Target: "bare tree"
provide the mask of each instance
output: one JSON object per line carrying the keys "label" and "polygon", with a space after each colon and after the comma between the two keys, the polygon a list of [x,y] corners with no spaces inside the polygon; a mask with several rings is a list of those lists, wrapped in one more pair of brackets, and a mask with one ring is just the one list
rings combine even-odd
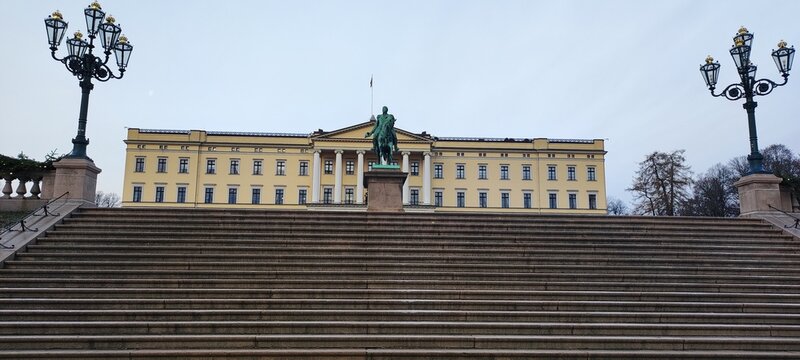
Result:
{"label": "bare tree", "polygon": [[108,208],[119,207],[121,206],[120,197],[117,193],[105,193],[99,190],[96,194],[96,198],[95,202],[98,207],[103,207]]}
{"label": "bare tree", "polygon": [[734,217],[739,215],[739,204],[737,191],[733,184],[739,177],[736,169],[730,166],[725,166],[721,164],[716,164],[705,173],[701,175],[694,181],[693,188],[693,195],[687,202],[682,213],[683,215],[702,216],[729,217]]}
{"label": "bare tree", "polygon": [[646,156],[642,162],[632,185],[626,190],[633,192],[636,203],[633,211],[637,214],[659,216],[674,216],[679,214],[683,206],[689,197],[689,192],[692,181],[690,168],[685,164],[686,160],[683,155],[686,150],[677,150],[670,153],[665,153],[656,151]]}
{"label": "bare tree", "polygon": [[616,216],[624,215],[628,215],[629,211],[627,205],[621,200],[613,197],[609,197],[607,203],[607,210],[609,215],[618,215]]}

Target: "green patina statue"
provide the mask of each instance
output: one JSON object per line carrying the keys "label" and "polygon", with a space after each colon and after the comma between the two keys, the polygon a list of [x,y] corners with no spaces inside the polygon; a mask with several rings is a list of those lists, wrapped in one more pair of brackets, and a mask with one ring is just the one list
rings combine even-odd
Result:
{"label": "green patina statue", "polygon": [[365,137],[373,136],[373,150],[380,160],[382,165],[387,165],[393,162],[392,156],[394,151],[398,151],[397,142],[397,138],[394,126],[396,119],[393,115],[388,113],[388,107],[383,106],[381,114],[377,116],[377,120],[372,131],[366,133]]}

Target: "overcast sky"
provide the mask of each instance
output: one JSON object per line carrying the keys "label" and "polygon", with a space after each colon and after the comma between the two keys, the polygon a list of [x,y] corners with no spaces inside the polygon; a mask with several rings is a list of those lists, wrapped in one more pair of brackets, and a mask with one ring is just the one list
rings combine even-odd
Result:
{"label": "overcast sky", "polygon": [[[709,96],[698,69],[709,53],[721,62],[720,88],[736,80],[735,66],[728,53],[735,31],[743,24],[755,34],[752,59],[759,67],[758,77],[781,79],[769,54],[781,38],[796,46],[800,40],[800,1],[463,1],[101,1],[104,10],[115,17],[135,47],[124,79],[96,84],[90,100],[87,134],[91,141],[87,152],[103,171],[98,180],[98,190],[122,194],[125,127],[307,133],[318,129],[333,130],[370,119],[370,76],[374,74],[374,109],[387,105],[398,120],[397,127],[414,132],[426,131],[437,136],[532,137],[606,139],[607,195],[629,201],[628,187],[640,162],[648,152],[683,149],[693,172],[703,172],[712,165],[749,152],[746,114],[739,103]],[[75,134],[81,94],[77,79],[50,57],[43,20],[57,8],[70,24],[69,32],[86,31],[82,11],[90,0],[3,1],[0,22],[4,34],[0,70],[0,153],[14,157],[21,151],[40,161],[53,148],[62,153],[70,152]],[[800,76],[794,75],[789,84],[758,100],[757,115],[760,147],[780,142],[800,151]],[[64,43],[58,53],[66,55]]]}

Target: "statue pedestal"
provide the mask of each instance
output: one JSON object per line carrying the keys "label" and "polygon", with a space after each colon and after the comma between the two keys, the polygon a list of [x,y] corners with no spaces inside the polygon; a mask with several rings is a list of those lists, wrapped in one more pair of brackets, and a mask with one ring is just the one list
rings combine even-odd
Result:
{"label": "statue pedestal", "polygon": [[776,211],[769,206],[788,211],[792,209],[784,209],[781,197],[781,193],[779,185],[783,179],[771,174],[752,174],[743,177],[733,185],[738,189],[740,204],[740,216],[752,216],[759,213]]}
{"label": "statue pedestal", "polygon": [[390,168],[377,168],[373,165],[373,170],[369,171],[364,174],[364,183],[368,192],[368,199],[367,212],[403,212],[402,191],[403,186],[408,174],[401,171],[398,167]]}
{"label": "statue pedestal", "polygon": [[86,159],[79,159],[65,158],[52,164],[56,168],[53,189],[53,197],[58,197],[66,192],[70,192],[65,198],[83,200],[90,207],[95,204],[97,175],[102,171],[90,160]]}

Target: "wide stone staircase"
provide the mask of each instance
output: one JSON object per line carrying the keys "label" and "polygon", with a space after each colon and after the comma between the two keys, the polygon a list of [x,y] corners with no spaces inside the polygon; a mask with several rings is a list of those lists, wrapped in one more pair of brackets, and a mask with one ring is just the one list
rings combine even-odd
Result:
{"label": "wide stone staircase", "polygon": [[110,359],[165,358],[222,359],[439,359],[468,358],[491,359],[737,359],[800,358],[800,258],[798,240],[759,220],[741,219],[461,214],[405,214],[179,209],[82,209],[4,263],[0,273],[0,359]]}

